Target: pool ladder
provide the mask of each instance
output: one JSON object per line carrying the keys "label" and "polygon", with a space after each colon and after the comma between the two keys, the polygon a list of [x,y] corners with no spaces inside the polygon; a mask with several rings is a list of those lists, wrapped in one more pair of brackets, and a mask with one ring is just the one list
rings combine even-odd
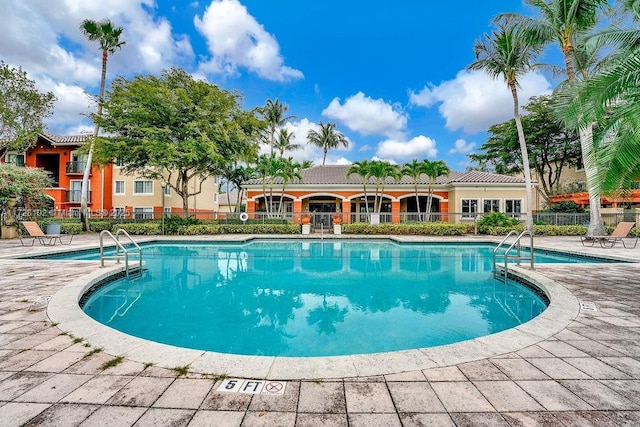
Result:
{"label": "pool ladder", "polygon": [[[505,237],[496,247],[493,251],[493,269],[495,277],[503,274],[505,283],[508,278],[508,264],[510,260],[515,260],[519,266],[522,261],[529,261],[532,270],[534,267],[534,251],[533,234],[526,230],[519,234],[514,242],[503,252],[499,252],[499,250],[508,244],[508,239],[512,236],[517,234],[517,232],[512,230]],[[529,255],[522,255],[521,248],[521,241],[524,236],[529,236]],[[498,265],[499,258],[503,257],[503,264],[501,269]],[[515,255],[511,252],[515,250]]]}
{"label": "pool ladder", "polygon": [[[143,272],[142,263],[142,249],[131,237],[124,229],[118,229],[115,236],[108,230],[101,231],[100,236],[100,255],[101,267],[104,267],[104,263],[105,259],[115,259],[117,263],[120,263],[121,259],[124,259],[125,265],[125,274],[128,279],[141,276]],[[116,251],[114,255],[104,255],[104,237],[108,236],[115,244]],[[128,249],[122,243],[120,240],[120,236],[125,236],[133,246]],[[137,266],[130,266],[130,257],[137,258]]]}

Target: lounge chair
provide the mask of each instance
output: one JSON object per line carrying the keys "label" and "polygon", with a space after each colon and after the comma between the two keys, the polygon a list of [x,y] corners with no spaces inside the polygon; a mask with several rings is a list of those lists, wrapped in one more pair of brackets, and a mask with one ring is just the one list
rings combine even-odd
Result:
{"label": "lounge chair", "polygon": [[[72,234],[68,235],[56,234],[45,234],[37,223],[32,221],[22,221],[21,224],[29,235],[23,236],[21,232],[19,236],[23,246],[28,246],[24,243],[26,239],[31,238],[31,246],[33,246],[36,240],[42,245],[55,245],[57,241],[62,245],[66,245],[70,244],[73,238]],[[63,236],[69,237],[68,241],[63,241]]]}
{"label": "lounge chair", "polygon": [[632,247],[630,241],[628,247],[626,241],[631,230],[636,224],[635,222],[620,222],[610,235],[600,236],[581,236],[581,241],[584,246],[593,246],[597,241],[604,248],[612,248],[616,243],[621,242],[625,248],[635,248],[638,241],[638,237],[629,237],[629,240],[634,239]]}

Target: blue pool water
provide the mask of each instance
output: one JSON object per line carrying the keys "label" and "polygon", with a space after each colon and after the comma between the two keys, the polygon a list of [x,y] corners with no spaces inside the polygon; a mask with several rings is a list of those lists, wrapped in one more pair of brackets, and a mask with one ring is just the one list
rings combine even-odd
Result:
{"label": "blue pool water", "polygon": [[[546,307],[545,301],[531,289],[516,282],[495,280],[492,273],[492,244],[400,244],[384,241],[255,241],[248,243],[160,243],[143,246],[147,271],[142,278],[131,281],[121,279],[101,287],[86,298],[82,309],[97,321],[129,334],[159,342],[190,348],[245,355],[320,356],[370,353],[436,346],[466,340],[512,328],[540,314]],[[567,262],[576,260],[552,254],[536,254],[536,262]],[[85,259],[96,256],[84,254]]]}

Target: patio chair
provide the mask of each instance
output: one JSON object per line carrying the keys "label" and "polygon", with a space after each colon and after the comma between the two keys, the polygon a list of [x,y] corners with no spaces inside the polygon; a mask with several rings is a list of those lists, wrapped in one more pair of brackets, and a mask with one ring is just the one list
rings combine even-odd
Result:
{"label": "patio chair", "polygon": [[[70,244],[73,238],[72,234],[68,235],[56,234],[45,234],[37,223],[33,221],[22,221],[21,224],[29,235],[23,236],[21,232],[19,236],[23,246],[28,246],[25,242],[26,239],[31,238],[31,246],[33,246],[36,240],[42,245],[55,245],[57,241],[62,245],[66,245]],[[69,237],[68,241],[63,241],[63,236],[68,236]]]}
{"label": "patio chair", "polygon": [[629,237],[629,240],[633,239],[633,246],[631,246],[631,242],[628,242],[629,246],[625,242],[631,230],[636,224],[635,222],[620,222],[610,235],[600,236],[581,236],[581,241],[584,246],[593,246],[597,242],[604,248],[612,248],[617,243],[621,242],[625,248],[635,248],[638,241],[638,237]]}

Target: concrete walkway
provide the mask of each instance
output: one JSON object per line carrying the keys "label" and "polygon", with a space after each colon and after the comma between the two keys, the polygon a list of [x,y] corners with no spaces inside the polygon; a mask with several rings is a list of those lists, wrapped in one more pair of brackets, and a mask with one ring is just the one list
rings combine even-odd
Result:
{"label": "concrete walkway", "polygon": [[[45,304],[33,304],[41,296],[52,295],[66,285],[95,273],[98,263],[10,259],[21,253],[39,253],[53,249],[40,246],[24,249],[18,241],[0,241],[0,425],[121,426],[347,426],[476,426],[481,425],[640,426],[640,263],[610,264],[537,265],[535,273],[568,289],[584,305],[577,316],[554,336],[517,350],[483,359],[420,370],[376,376],[287,381],[284,396],[218,392],[222,373],[196,374],[135,361],[89,346],[83,337],[66,335],[49,320]],[[563,238],[536,238],[536,245],[592,255],[605,255],[640,262],[640,248],[583,248],[577,237]],[[94,234],[74,238],[73,249],[97,245],[98,237]],[[434,238],[403,237],[402,240],[443,240]],[[236,240],[243,236],[227,236]]]}

